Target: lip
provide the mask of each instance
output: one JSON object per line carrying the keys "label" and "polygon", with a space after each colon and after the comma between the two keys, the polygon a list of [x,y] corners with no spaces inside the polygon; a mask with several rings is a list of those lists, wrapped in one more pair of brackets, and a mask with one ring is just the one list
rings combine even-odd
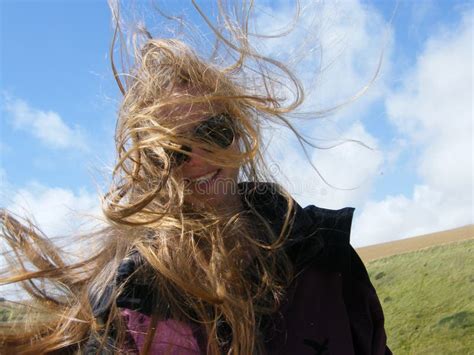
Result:
{"label": "lip", "polygon": [[221,173],[222,169],[216,169],[216,170],[208,172],[209,173],[202,174],[198,176],[186,179],[189,181],[189,182],[198,184],[207,183],[208,183],[216,179],[217,177]]}

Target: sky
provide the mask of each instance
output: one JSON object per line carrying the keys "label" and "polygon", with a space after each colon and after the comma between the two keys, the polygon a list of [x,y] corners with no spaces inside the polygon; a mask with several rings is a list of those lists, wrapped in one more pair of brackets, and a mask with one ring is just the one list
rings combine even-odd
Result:
{"label": "sky", "polygon": [[[287,37],[255,43],[263,53],[289,61],[289,65],[307,87],[307,98],[302,110],[308,112],[321,111],[345,103],[327,117],[295,121],[295,125],[323,147],[337,145],[331,149],[311,149],[306,157],[290,132],[270,127],[263,133],[269,144],[265,153],[270,162],[270,169],[300,204],[335,209],[351,206],[356,208],[351,239],[354,246],[369,245],[462,226],[473,223],[473,53],[473,5],[472,1],[440,0],[361,1],[357,0],[323,1],[301,1],[301,15],[293,31]],[[0,0],[1,19],[0,84],[0,206],[34,219],[47,235],[58,236],[74,233],[83,226],[86,216],[100,215],[99,195],[106,187],[114,159],[113,134],[120,95],[111,75],[109,49],[112,32],[110,11],[105,1],[26,1]],[[254,20],[256,31],[271,34],[280,31],[291,23],[294,7],[289,0],[256,1]],[[188,16],[189,21],[201,26],[197,14],[187,1],[177,1],[167,5],[167,11]],[[350,100],[367,85],[369,89],[355,100]],[[208,2],[200,1],[205,11],[211,8]],[[382,67],[372,83],[380,60]]]}

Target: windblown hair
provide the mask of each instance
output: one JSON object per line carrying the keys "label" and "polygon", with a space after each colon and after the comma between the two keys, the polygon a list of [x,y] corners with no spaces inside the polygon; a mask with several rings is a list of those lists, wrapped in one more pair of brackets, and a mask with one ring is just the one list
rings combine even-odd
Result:
{"label": "windblown hair", "polygon": [[[186,185],[177,175],[169,151],[188,153],[181,146],[200,146],[210,153],[204,158],[216,166],[240,167],[240,179],[252,182],[271,181],[262,158],[261,124],[270,120],[292,127],[285,115],[296,109],[303,99],[302,85],[279,61],[259,55],[249,44],[247,31],[249,14],[244,14],[237,25],[222,8],[219,17],[223,26],[218,28],[195,6],[216,36],[220,55],[203,58],[182,40],[156,38],[142,28],[130,68],[120,73],[112,62],[113,71],[124,97],[119,111],[116,132],[117,160],[109,190],[103,197],[103,211],[109,226],[89,236],[98,249],[92,256],[78,262],[66,263],[57,247],[31,223],[22,221],[6,211],[1,212],[4,239],[9,246],[10,268],[2,274],[1,284],[20,283],[33,299],[24,305],[27,309],[24,321],[0,323],[0,345],[4,353],[31,354],[54,352],[80,352],[87,340],[94,337],[100,340],[100,348],[118,352],[125,350],[126,334],[115,300],[121,291],[120,287],[112,289],[105,321],[98,321],[92,309],[108,290],[107,286],[113,284],[118,266],[123,259],[137,252],[146,265],[140,271],[160,296],[154,316],[155,320],[166,317],[193,322],[201,327],[207,339],[207,353],[255,354],[264,352],[259,326],[263,317],[276,311],[292,278],[292,268],[282,247],[293,216],[288,212],[281,234],[275,235],[265,219],[257,215],[258,223],[249,220],[245,212],[223,214],[213,210],[198,211],[185,201]],[[193,138],[180,135],[189,123],[189,115],[208,116],[224,112],[232,118],[239,150],[223,150]],[[117,8],[113,6],[116,23],[114,41],[122,35]],[[278,96],[292,84],[293,100]],[[285,192],[281,191],[288,201],[290,212],[292,200]],[[112,344],[107,337],[113,331],[115,340]],[[221,334],[222,322],[229,331]],[[148,340],[153,337],[153,329],[149,328]],[[261,231],[267,238],[256,237]]]}

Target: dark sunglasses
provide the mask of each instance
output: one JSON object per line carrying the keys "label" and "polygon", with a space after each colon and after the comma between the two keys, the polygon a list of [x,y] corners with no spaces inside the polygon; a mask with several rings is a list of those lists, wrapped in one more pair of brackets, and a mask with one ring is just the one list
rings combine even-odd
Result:
{"label": "dark sunglasses", "polygon": [[[192,138],[214,146],[225,149],[229,147],[234,142],[235,134],[232,118],[228,113],[223,113],[210,117],[196,126],[192,133]],[[190,153],[192,152],[192,148],[182,144],[179,149],[185,152],[183,152],[167,149],[164,151],[168,154],[172,166],[177,167],[190,160]],[[156,160],[153,156],[155,154],[151,154],[151,159]]]}

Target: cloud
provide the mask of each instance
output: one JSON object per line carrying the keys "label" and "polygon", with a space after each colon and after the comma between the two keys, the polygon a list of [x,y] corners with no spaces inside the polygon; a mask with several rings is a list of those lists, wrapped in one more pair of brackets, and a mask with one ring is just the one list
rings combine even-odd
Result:
{"label": "cloud", "polygon": [[9,194],[6,208],[10,211],[23,217],[31,218],[44,233],[49,237],[65,236],[86,231],[93,224],[99,222],[93,217],[100,217],[101,213],[98,195],[82,189],[76,192],[69,189],[45,186],[36,182],[32,182],[26,186],[13,191]]}
{"label": "cloud", "polygon": [[461,25],[452,31],[444,31],[437,36],[428,40],[425,50],[419,57],[415,70],[407,74],[402,88],[388,97],[386,105],[390,120],[394,123],[398,130],[410,138],[414,146],[420,146],[422,150],[418,171],[425,181],[439,189],[446,191],[466,193],[472,185],[471,175],[472,171],[472,139],[473,135],[472,114],[473,77],[472,66],[472,14],[465,16]]}
{"label": "cloud", "polygon": [[[275,174],[277,179],[294,197],[302,205],[316,204],[321,207],[330,208],[340,208],[350,205],[357,205],[364,201],[372,186],[373,180],[377,175],[383,162],[383,154],[378,148],[378,141],[367,132],[361,122],[354,122],[346,131],[339,134],[339,142],[329,142],[340,144],[330,149],[314,149],[311,153],[309,158],[329,185],[323,181],[301,152],[292,145],[287,145],[289,138],[279,133],[273,132],[273,146],[268,153],[272,162],[269,169]],[[368,146],[364,146],[357,142],[363,142]]]}
{"label": "cloud", "polygon": [[[339,103],[346,103],[368,83],[375,73],[384,48],[386,58],[390,58],[393,43],[391,27],[376,9],[354,0],[340,2],[312,1],[301,1],[301,15],[292,32],[287,36],[267,40],[261,49],[268,56],[278,58],[287,63],[303,82],[307,95],[302,112],[317,111],[332,108]],[[331,208],[359,205],[366,199],[385,159],[377,141],[367,130],[362,119],[373,103],[382,98],[389,77],[390,63],[387,59],[382,66],[383,72],[368,92],[359,99],[327,118],[317,119],[316,114],[307,115],[307,120],[293,120],[292,123],[318,146],[325,147],[341,144],[332,149],[315,149],[308,147],[309,158],[329,185],[322,180],[307,160],[292,133],[276,127],[264,132],[264,140],[271,143],[266,155],[271,162],[270,169],[301,205],[315,204],[322,207]],[[291,25],[290,14],[295,14],[294,3],[283,0],[272,3],[272,7],[256,7],[258,25],[257,32],[274,35]],[[358,140],[374,149],[369,149],[350,140]]]}
{"label": "cloud", "polygon": [[[376,72],[379,60],[383,58],[390,58],[393,41],[393,30],[376,9],[357,0],[346,0],[344,1],[301,1],[301,10],[300,17],[289,35],[268,40],[261,46],[262,51],[269,56],[281,59],[295,72],[302,81],[308,95],[303,106],[304,111],[317,111],[324,110],[349,101],[368,84]],[[291,14],[295,13],[295,3],[281,0],[272,3],[272,7],[257,7],[257,31],[266,34],[281,33],[283,29],[291,27]],[[384,91],[385,83],[389,80],[390,62],[385,60],[376,82],[367,93],[349,107],[351,112],[339,116],[350,120],[355,119],[375,100],[379,99]],[[385,55],[381,56],[383,50]]]}
{"label": "cloud", "polygon": [[411,196],[408,197],[402,194],[393,196],[388,196],[380,201],[370,201],[366,203],[361,213],[355,217],[353,229],[353,243],[358,246],[373,244],[445,230],[473,223],[472,218],[472,205],[462,204],[454,197],[446,194],[427,185],[416,185]]}
{"label": "cloud", "polygon": [[[102,213],[100,209],[98,195],[82,189],[76,192],[69,189],[45,186],[39,183],[33,182],[21,188],[17,188],[8,181],[6,172],[0,168],[0,181],[2,188],[0,192],[0,205],[18,216],[29,219],[49,238],[54,240],[54,244],[66,252],[66,261],[74,262],[91,255],[92,250],[96,247],[93,240],[78,236],[104,226]],[[9,299],[21,299],[27,297],[26,293],[22,290],[18,284],[0,286],[0,294]],[[11,250],[0,237],[0,248],[2,252]],[[0,257],[0,269],[6,266],[4,257]]]}
{"label": "cloud", "polygon": [[408,148],[420,152],[414,162],[422,182],[413,188],[412,196],[389,196],[380,201],[369,201],[356,222],[355,228],[358,240],[366,244],[452,228],[467,224],[473,223],[473,146],[472,99],[473,95],[472,48],[472,34],[473,12],[465,14],[460,24],[450,29],[445,29],[428,39],[422,53],[418,56],[416,66],[403,76],[402,86],[387,97],[386,106],[389,118],[403,137],[408,141]]}
{"label": "cloud", "polygon": [[60,149],[73,148],[84,150],[88,147],[83,135],[78,127],[71,128],[67,125],[58,113],[51,111],[43,111],[32,107],[25,101],[21,99],[9,97],[8,95],[4,95],[4,101],[3,108],[9,115],[12,126],[16,129],[25,131],[37,138],[44,144],[52,148]]}

